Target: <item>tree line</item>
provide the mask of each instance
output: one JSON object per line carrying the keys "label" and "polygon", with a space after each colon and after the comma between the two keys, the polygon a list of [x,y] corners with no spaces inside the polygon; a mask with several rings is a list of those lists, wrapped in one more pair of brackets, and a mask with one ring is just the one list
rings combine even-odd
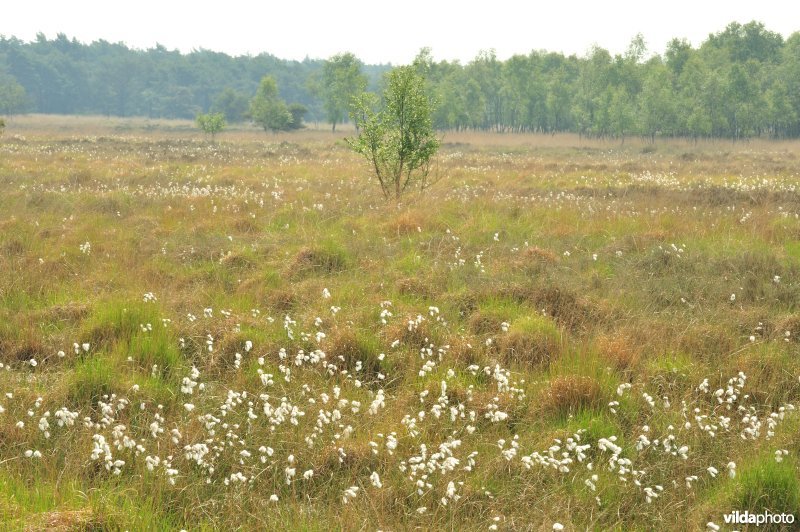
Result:
{"label": "tree line", "polygon": [[[193,118],[204,111],[223,112],[229,122],[249,120],[250,103],[266,75],[275,81],[283,100],[303,106],[307,109],[306,120],[323,121],[326,117],[319,94],[325,60],[307,59],[300,61],[283,60],[269,54],[235,57],[203,49],[184,54],[158,45],[146,50],[133,49],[123,44],[99,40],[86,45],[61,33],[51,40],[40,34],[31,42],[0,36],[0,114],[8,115],[29,112],[53,114],[93,114],[115,116],[141,116],[155,118]],[[387,65],[358,65],[373,91],[384,72],[391,68]]]}
{"label": "tree line", "polygon": [[[733,23],[695,47],[683,39],[670,40],[663,55],[650,55],[643,37],[637,34],[624,53],[614,55],[599,46],[580,56],[540,51],[499,60],[492,51],[482,52],[466,65],[456,61],[433,61],[430,49],[422,49],[412,65],[426,80],[425,93],[434,103],[432,119],[435,127],[442,130],[485,130],[501,132],[573,132],[586,136],[623,139],[633,135],[649,138],[672,136],[699,138],[800,137],[800,32],[785,39],[756,21],[745,24]],[[239,57],[203,50],[182,54],[158,46],[144,51],[102,41],[84,45],[61,34],[51,41],[41,35],[31,43],[0,37],[0,113],[22,112],[107,114],[112,116],[189,117],[208,111],[223,113],[227,121],[254,120],[254,97],[264,93],[263,78],[269,76],[268,93],[280,99],[270,111],[277,121],[297,126],[297,118],[331,123],[332,128],[348,120],[353,99],[365,91],[380,92],[390,65],[365,65],[349,52],[324,60],[285,61],[267,54]],[[263,129],[276,129],[262,121]]]}

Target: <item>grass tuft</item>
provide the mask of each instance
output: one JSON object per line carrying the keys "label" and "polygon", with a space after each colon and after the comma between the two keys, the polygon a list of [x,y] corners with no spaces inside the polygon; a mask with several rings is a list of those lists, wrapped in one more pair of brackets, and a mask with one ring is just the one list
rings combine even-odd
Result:
{"label": "grass tuft", "polygon": [[516,320],[511,324],[507,333],[498,339],[498,347],[505,362],[527,367],[546,365],[558,358],[562,347],[562,336],[561,332],[553,321],[540,315],[529,315]]}
{"label": "grass tuft", "polygon": [[790,513],[796,516],[800,515],[800,476],[795,459],[785,459],[779,463],[771,456],[766,456],[754,463],[742,468],[736,478],[736,489],[731,508],[741,511],[748,511],[752,513],[762,513],[766,511],[773,513]]}

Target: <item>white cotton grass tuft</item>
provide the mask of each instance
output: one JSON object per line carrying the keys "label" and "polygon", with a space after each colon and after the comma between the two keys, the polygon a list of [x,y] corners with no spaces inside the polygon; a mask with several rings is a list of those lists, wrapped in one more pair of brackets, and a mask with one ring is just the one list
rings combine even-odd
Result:
{"label": "white cotton grass tuft", "polygon": [[359,490],[359,486],[352,486],[345,490],[342,499],[342,504],[348,504],[349,501],[353,499],[357,496]]}

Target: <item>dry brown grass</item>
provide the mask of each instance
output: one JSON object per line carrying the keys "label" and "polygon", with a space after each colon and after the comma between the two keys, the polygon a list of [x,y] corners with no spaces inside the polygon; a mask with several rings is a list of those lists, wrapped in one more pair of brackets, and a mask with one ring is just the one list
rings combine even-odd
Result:
{"label": "dry brown grass", "polygon": [[447,343],[451,346],[448,355],[450,356],[456,361],[467,366],[478,363],[482,361],[481,351],[479,350],[476,342],[463,337],[459,337],[455,338],[449,338]]}
{"label": "dry brown grass", "polygon": [[[354,479],[359,476],[367,477],[378,468],[379,458],[373,455],[370,450],[362,445],[357,445],[352,442],[345,442],[329,445],[316,452],[310,463],[314,470],[314,478],[328,480],[343,469],[350,471]],[[344,450],[344,456],[339,452],[340,448]]]}
{"label": "dry brown grass", "polygon": [[502,323],[509,319],[495,312],[478,310],[469,317],[468,324],[469,331],[477,335],[498,334],[501,330]]}
{"label": "dry brown grass", "polygon": [[690,327],[678,337],[678,348],[682,351],[688,353],[697,358],[703,360],[714,360],[721,356],[729,354],[738,347],[739,341],[736,336],[731,330],[721,325],[709,324],[701,324]]}
{"label": "dry brown grass", "polygon": [[585,376],[569,375],[555,377],[549,382],[549,386],[543,391],[539,399],[540,406],[546,411],[559,414],[571,414],[583,409],[595,409],[606,403],[608,399],[604,396],[600,384],[593,378]]}
{"label": "dry brown grass", "polygon": [[554,264],[559,261],[559,257],[553,251],[535,246],[531,246],[525,249],[524,254],[530,260],[547,264]]}
{"label": "dry brown grass", "polygon": [[98,521],[91,509],[86,508],[78,510],[56,510],[36,515],[25,524],[23,528],[26,532],[40,531],[57,532],[97,530],[104,529],[103,523]]}
{"label": "dry brown grass", "polygon": [[416,277],[404,277],[397,280],[395,284],[395,288],[397,292],[403,295],[407,295],[425,298],[431,298],[434,294],[434,289],[429,282],[427,283]]}
{"label": "dry brown grass", "polygon": [[0,361],[7,363],[25,363],[32,359],[39,360],[49,354],[49,350],[41,338],[37,337],[30,331],[12,331],[3,327],[0,331]]}
{"label": "dry brown grass", "polygon": [[227,268],[236,269],[238,270],[249,269],[256,267],[256,263],[249,257],[241,253],[236,252],[232,252],[225,255],[220,259],[220,263]]}
{"label": "dry brown grass", "polygon": [[641,354],[634,343],[626,336],[619,334],[606,334],[600,336],[595,343],[599,356],[617,370],[624,372],[629,372],[635,369],[638,365],[641,358]]}
{"label": "dry brown grass", "polygon": [[560,338],[547,333],[534,333],[523,331],[511,331],[498,340],[498,348],[505,363],[521,364],[528,367],[537,366],[547,366],[559,356],[561,348]]}
{"label": "dry brown grass", "polygon": [[79,302],[66,302],[68,303],[54,305],[45,311],[41,313],[40,319],[45,320],[61,322],[76,323],[84,319],[89,315],[91,308],[88,304]]}
{"label": "dry brown grass", "polygon": [[340,327],[333,330],[325,340],[325,351],[329,362],[341,368],[345,368],[349,371],[354,372],[358,362],[362,362],[360,373],[372,379],[381,371],[381,364],[378,358],[379,345],[373,341],[373,337],[367,337],[364,333],[359,333],[351,327]]}
{"label": "dry brown grass", "polygon": [[435,333],[433,327],[429,321],[424,321],[413,327],[409,328],[408,321],[413,320],[417,317],[409,315],[394,322],[389,324],[384,328],[382,334],[384,339],[388,344],[398,339],[404,345],[415,350],[428,346],[432,343],[438,343],[439,339]]}
{"label": "dry brown grass", "polygon": [[551,286],[536,290],[532,296],[538,307],[543,309],[561,325],[573,331],[583,331],[590,327],[594,327],[608,319],[608,313],[603,309],[592,304],[579,296],[571,289]]}
{"label": "dry brown grass", "polygon": [[345,260],[343,255],[324,249],[315,247],[305,247],[296,253],[294,258],[290,266],[287,271],[287,276],[292,277],[296,277],[311,273],[329,274],[343,270],[346,266]]}
{"label": "dry brown grass", "polygon": [[[800,342],[800,315],[796,314],[791,314],[780,319],[774,327],[774,331],[773,333],[777,338],[786,339],[792,342]],[[786,335],[787,331],[790,335]]]}
{"label": "dry brown grass", "polygon": [[426,217],[421,212],[407,210],[395,216],[384,224],[385,232],[391,236],[404,236],[415,233],[420,232],[425,228],[428,221]]}
{"label": "dry brown grass", "polygon": [[[292,286],[283,288],[270,289],[266,291],[265,302],[268,307],[279,316],[283,316],[290,312],[297,304],[299,300],[299,296],[297,292]],[[259,281],[255,279],[254,284],[258,285]]]}
{"label": "dry brown grass", "polygon": [[530,246],[521,253],[513,258],[511,262],[513,267],[522,271],[529,275],[534,276],[539,275],[549,267],[559,263],[559,257],[553,251],[536,246]]}
{"label": "dry brown grass", "polygon": [[9,256],[17,256],[22,255],[26,252],[26,247],[19,239],[13,238],[3,245],[2,251]]}
{"label": "dry brown grass", "polygon": [[249,218],[239,218],[234,223],[233,227],[238,233],[253,234],[259,233],[261,229],[260,225],[256,222]]}
{"label": "dry brown grass", "polygon": [[509,330],[498,337],[496,343],[497,348],[504,363],[520,365],[526,368],[544,367],[558,358],[562,351],[564,342],[563,333],[551,319],[536,314],[516,318],[510,325]]}

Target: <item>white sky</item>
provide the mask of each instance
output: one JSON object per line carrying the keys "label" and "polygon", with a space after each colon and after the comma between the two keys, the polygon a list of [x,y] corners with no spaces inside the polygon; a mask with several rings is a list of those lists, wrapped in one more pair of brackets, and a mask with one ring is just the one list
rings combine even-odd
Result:
{"label": "white sky", "polygon": [[697,47],[711,33],[721,31],[731,20],[743,23],[756,19],[785,37],[800,29],[800,7],[793,7],[795,0],[721,1],[700,0],[644,1],[625,0],[585,1],[565,0],[529,1],[492,0],[483,2],[442,0],[338,0],[316,1],[177,0],[6,0],[0,12],[0,34],[30,41],[39,31],[52,39],[59,31],[86,43],[100,39],[146,49],[158,44],[185,52],[201,48],[237,55],[267,52],[284,59],[325,58],[342,51],[351,51],[366,63],[408,63],[424,45],[432,48],[435,59],[470,61],[482,49],[494,48],[500,59],[537,49],[582,55],[595,43],[615,53],[623,53],[634,34],[643,33],[650,53],[662,53],[671,37],[685,37]]}

